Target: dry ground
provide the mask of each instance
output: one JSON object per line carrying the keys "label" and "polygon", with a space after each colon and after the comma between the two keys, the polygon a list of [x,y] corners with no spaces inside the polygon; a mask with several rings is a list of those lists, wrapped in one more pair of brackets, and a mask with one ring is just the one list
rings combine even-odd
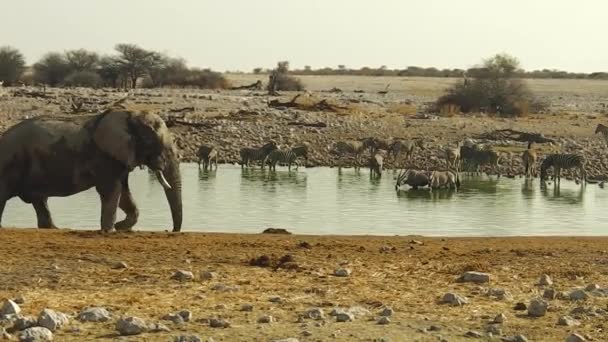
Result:
{"label": "dry ground", "polygon": [[[171,333],[150,333],[125,339],[131,341],[170,341],[179,334],[194,334],[217,341],[268,341],[281,338],[295,337],[302,341],[372,341],[384,336],[393,341],[437,341],[439,334],[449,341],[470,340],[462,336],[470,329],[484,332],[487,322],[501,312],[508,317],[501,330],[505,336],[523,334],[531,341],[562,341],[573,330],[593,337],[595,341],[607,340],[605,312],[593,315],[582,314],[576,327],[556,326],[557,319],[579,306],[605,309],[608,299],[593,296],[585,302],[551,299],[549,312],[542,318],[531,318],[512,308],[517,301],[526,303],[542,293],[543,288],[535,284],[543,272],[552,276],[557,291],[568,291],[593,283],[608,285],[608,238],[547,237],[507,238],[459,238],[312,236],[254,234],[250,235],[190,233],[139,233],[103,235],[99,233],[67,230],[1,229],[0,234],[0,299],[24,296],[23,313],[36,315],[46,306],[72,315],[88,305],[106,306],[114,313],[111,323],[80,323],[74,320],[55,335],[58,341],[113,340],[117,338],[114,328],[115,320],[122,315],[133,315],[158,323],[163,315],[185,309],[193,311],[193,321],[180,326],[164,321],[171,329]],[[335,306],[366,308],[371,312],[348,323],[337,323],[328,313]],[[288,254],[294,258],[288,269],[250,266],[248,260],[264,255],[278,258]],[[491,273],[491,284],[456,283],[455,279],[469,269]],[[449,290],[468,297],[471,302],[460,308],[438,303],[441,296]],[[299,314],[312,307],[322,307],[327,315],[323,323],[307,319],[297,324]],[[511,292],[514,300],[499,300],[483,295],[489,287],[499,287]],[[395,311],[389,326],[376,325],[381,305],[391,306]],[[201,320],[220,316],[229,320],[233,326],[225,329],[212,329]],[[198,278],[193,281],[180,282],[169,278],[178,269],[193,271]],[[352,276],[344,278],[333,276],[333,270],[341,265],[351,269]],[[263,313],[276,317],[277,323],[258,325],[257,320]],[[216,271],[217,277],[211,280],[198,280],[200,271]],[[231,293],[211,289],[217,284],[239,287]],[[240,312],[243,303],[252,303],[254,312]],[[128,269],[112,269],[117,261],[127,262]],[[442,328],[437,332],[425,332],[432,324]],[[282,303],[270,303],[271,296],[281,296]],[[387,252],[380,251],[385,246],[395,248]],[[307,242],[311,248],[302,248],[301,242]],[[312,334],[308,337],[301,334],[305,330]]]}

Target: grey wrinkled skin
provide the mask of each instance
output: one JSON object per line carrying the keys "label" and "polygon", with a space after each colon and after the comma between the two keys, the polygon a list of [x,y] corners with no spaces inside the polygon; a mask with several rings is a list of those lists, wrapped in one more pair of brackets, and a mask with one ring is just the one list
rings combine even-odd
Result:
{"label": "grey wrinkled skin", "polygon": [[[69,196],[94,187],[100,195],[101,205],[101,231],[129,230],[136,224],[139,212],[129,189],[128,175],[136,167],[144,165],[154,171],[165,188],[165,193],[171,210],[174,232],[180,231],[182,222],[181,180],[177,151],[171,135],[163,120],[158,115],[124,110],[108,110],[100,114],[63,117],[42,116],[25,120],[9,128],[0,139],[0,221],[7,201],[15,196],[34,207],[39,228],[55,228],[47,203],[48,198]],[[126,219],[115,223],[118,206],[126,213]]]}

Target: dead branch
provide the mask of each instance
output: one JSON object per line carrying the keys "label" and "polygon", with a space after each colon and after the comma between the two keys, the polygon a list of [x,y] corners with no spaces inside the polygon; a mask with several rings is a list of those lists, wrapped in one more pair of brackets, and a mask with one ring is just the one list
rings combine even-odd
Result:
{"label": "dead branch", "polygon": [[510,140],[523,142],[546,143],[553,143],[554,140],[545,137],[541,134],[537,133],[533,133],[523,132],[515,130],[509,129],[503,129],[499,130],[496,130],[478,135],[476,138],[478,139],[495,140]]}
{"label": "dead branch", "polygon": [[247,85],[240,86],[236,87],[231,87],[230,90],[241,90],[245,89],[252,90],[261,90],[262,88],[262,82],[263,81],[259,80],[257,82]]}
{"label": "dead branch", "polygon": [[165,121],[167,127],[172,127],[178,125],[200,128],[210,129],[218,125],[218,123],[202,122],[190,122],[183,119],[177,119],[179,118],[173,116],[169,116]]}
{"label": "dead branch", "polygon": [[195,107],[182,107],[184,108],[179,108],[171,109],[167,110],[171,113],[178,113],[193,112],[195,109]]}
{"label": "dead branch", "polygon": [[322,122],[310,123],[291,121],[293,122],[290,122],[286,125],[294,126],[298,126],[311,127],[324,128],[328,125]]}

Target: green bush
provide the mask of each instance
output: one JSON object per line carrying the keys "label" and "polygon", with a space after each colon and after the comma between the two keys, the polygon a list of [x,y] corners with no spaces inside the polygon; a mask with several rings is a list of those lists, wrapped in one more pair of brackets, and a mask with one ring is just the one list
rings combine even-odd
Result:
{"label": "green bush", "polygon": [[0,81],[4,81],[6,86],[10,85],[18,81],[23,74],[25,70],[25,60],[21,52],[9,46],[0,47]]}
{"label": "green bush", "polygon": [[43,56],[40,61],[34,64],[34,74],[33,76],[35,81],[53,86],[60,84],[67,77],[70,72],[70,67],[66,59],[62,53],[51,52]]}
{"label": "green bush", "polygon": [[230,87],[230,84],[222,74],[218,72],[215,72],[209,69],[199,69],[193,68],[189,70],[189,74],[186,79],[184,84],[179,84],[179,85],[210,89],[224,89]]}
{"label": "green bush", "polygon": [[90,87],[94,88],[99,87],[102,83],[102,79],[100,75],[95,72],[91,71],[77,71],[73,72],[65,78],[63,84],[68,86]]}

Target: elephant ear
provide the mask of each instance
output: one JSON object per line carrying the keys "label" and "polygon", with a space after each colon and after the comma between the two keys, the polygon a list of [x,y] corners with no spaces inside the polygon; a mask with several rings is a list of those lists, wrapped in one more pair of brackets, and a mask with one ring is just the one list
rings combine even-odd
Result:
{"label": "elephant ear", "polygon": [[122,163],[130,169],[135,168],[136,164],[135,143],[129,133],[129,122],[132,116],[127,112],[111,112],[104,115],[100,120],[93,134],[93,139],[96,145],[104,152],[116,160]]}

